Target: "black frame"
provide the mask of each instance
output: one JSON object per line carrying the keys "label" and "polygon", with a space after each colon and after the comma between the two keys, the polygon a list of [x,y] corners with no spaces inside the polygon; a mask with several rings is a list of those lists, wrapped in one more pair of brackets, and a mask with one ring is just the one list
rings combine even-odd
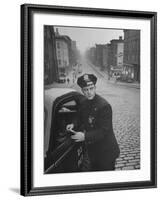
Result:
{"label": "black frame", "polygon": [[[21,6],[21,195],[28,196],[67,193],[87,192],[98,191],[119,190],[128,189],[151,188],[157,187],[157,133],[157,88],[157,45],[156,47],[157,39],[157,12],[140,11],[118,10],[105,9],[89,8],[71,7],[55,6],[43,5],[25,4]],[[151,104],[151,142],[151,164],[150,168],[151,174],[151,180],[149,181],[130,182],[116,183],[94,184],[84,185],[60,186],[56,186],[36,188],[33,187],[33,165],[32,167],[33,158],[32,154],[33,150],[33,86],[33,54],[32,50],[33,40],[32,36],[33,20],[33,13],[59,13],[68,15],[72,14],[76,15],[97,16],[125,18],[144,19],[149,19],[151,24],[151,78],[150,76],[151,84],[151,98],[150,96]]]}

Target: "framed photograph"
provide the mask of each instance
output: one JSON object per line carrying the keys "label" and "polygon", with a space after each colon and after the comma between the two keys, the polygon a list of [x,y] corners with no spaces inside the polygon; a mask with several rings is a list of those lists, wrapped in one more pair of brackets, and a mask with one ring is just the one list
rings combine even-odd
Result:
{"label": "framed photograph", "polygon": [[157,61],[156,56],[157,16],[156,12],[103,9],[24,4],[21,8],[21,194],[25,196],[83,192],[101,191],[144,188],[152,188],[157,186],[156,130],[157,104],[156,100],[157,90]]}

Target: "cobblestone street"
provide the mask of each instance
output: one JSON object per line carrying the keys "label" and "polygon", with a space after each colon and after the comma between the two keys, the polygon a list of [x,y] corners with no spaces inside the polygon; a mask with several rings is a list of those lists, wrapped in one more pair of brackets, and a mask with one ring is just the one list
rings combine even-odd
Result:
{"label": "cobblestone street", "polygon": [[119,92],[116,88],[113,88],[113,96],[112,94],[106,95],[107,98],[111,104],[113,108],[113,121],[114,131],[116,135],[120,148],[121,154],[120,152],[120,156],[117,160],[116,164],[116,168],[117,170],[122,169],[139,169],[140,167],[140,119],[139,112],[140,114],[139,101],[139,90],[135,89],[129,89],[119,88]]}

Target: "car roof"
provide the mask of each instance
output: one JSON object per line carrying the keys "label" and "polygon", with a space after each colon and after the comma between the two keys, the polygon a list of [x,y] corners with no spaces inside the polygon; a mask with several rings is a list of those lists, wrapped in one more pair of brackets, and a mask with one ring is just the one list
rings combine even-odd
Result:
{"label": "car roof", "polygon": [[49,102],[49,104],[51,103],[57,98],[63,95],[67,94],[71,92],[77,92],[76,90],[69,88],[53,88],[49,89],[46,89],[45,91],[45,95],[44,93],[45,97],[45,101],[48,105]]}

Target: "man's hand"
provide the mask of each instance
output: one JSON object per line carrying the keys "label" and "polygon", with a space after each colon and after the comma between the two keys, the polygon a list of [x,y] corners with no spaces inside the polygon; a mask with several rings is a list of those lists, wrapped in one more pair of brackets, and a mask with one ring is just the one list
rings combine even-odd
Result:
{"label": "man's hand", "polygon": [[76,132],[70,137],[74,140],[76,141],[74,142],[81,142],[85,140],[85,134],[82,132]]}

